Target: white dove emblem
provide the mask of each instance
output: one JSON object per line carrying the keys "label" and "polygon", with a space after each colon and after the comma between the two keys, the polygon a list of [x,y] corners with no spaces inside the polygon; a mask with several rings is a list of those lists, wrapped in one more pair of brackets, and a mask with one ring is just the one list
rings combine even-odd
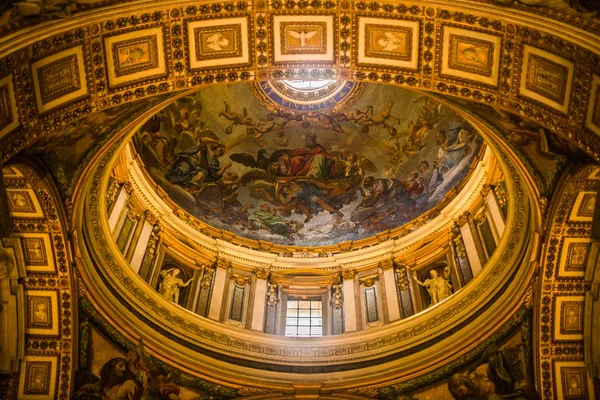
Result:
{"label": "white dove emblem", "polygon": [[397,49],[402,47],[403,42],[403,38],[398,37],[392,32],[384,32],[384,36],[380,37],[377,43],[382,47],[383,47],[383,51],[393,51]]}
{"label": "white dove emblem", "polygon": [[315,35],[319,33],[318,31],[311,31],[307,32],[303,30],[299,32],[291,31],[292,30],[288,31],[291,36],[299,40],[300,42],[300,47],[305,47],[306,45],[306,40],[311,38],[315,36]]}

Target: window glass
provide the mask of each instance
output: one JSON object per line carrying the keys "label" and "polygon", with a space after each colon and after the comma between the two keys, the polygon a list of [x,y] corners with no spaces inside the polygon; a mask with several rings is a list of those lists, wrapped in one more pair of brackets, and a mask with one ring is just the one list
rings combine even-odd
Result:
{"label": "window glass", "polygon": [[285,336],[292,337],[322,337],[322,302],[319,300],[288,300],[286,312],[286,325]]}

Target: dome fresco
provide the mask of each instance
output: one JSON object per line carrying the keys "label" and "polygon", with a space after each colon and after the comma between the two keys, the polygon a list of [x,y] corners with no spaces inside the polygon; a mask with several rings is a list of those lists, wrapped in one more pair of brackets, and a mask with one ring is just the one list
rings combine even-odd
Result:
{"label": "dome fresco", "polygon": [[396,87],[367,84],[355,92],[354,99],[336,105],[335,110],[293,111],[277,107],[264,98],[258,100],[250,83],[205,88],[192,95],[179,99],[151,118],[134,137],[134,143],[150,176],[179,206],[206,223],[250,239],[263,240],[285,245],[316,246],[366,238],[401,226],[436,206],[448,192],[465,178],[483,142],[473,128],[452,111],[435,100],[419,93]]}

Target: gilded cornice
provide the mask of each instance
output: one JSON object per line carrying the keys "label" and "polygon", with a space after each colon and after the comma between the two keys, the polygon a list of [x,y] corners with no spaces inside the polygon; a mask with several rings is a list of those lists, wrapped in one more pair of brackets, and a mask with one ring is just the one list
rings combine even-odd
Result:
{"label": "gilded cornice", "polygon": [[[353,340],[352,334],[334,346],[327,337],[317,345],[311,344],[307,347],[301,343],[271,336],[242,332],[195,317],[171,304],[166,304],[157,293],[141,289],[146,285],[129,268],[119,254],[111,237],[106,236],[107,223],[106,216],[102,214],[103,200],[98,204],[87,201],[77,211],[78,231],[89,232],[90,236],[79,243],[84,263],[94,262],[98,270],[86,269],[86,278],[99,283],[99,273],[104,276],[112,294],[107,293],[104,284],[94,287],[92,296],[102,303],[110,304],[113,318],[142,318],[146,323],[139,328],[141,334],[148,329],[159,332],[167,331],[174,335],[169,346],[175,351],[182,344],[194,354],[200,355],[203,348],[218,352],[227,358],[240,357],[237,363],[249,376],[267,360],[287,365],[286,370],[302,365],[312,365],[319,359],[317,371],[327,373],[329,365],[347,365],[343,369],[361,368],[361,372],[392,374],[398,379],[402,379],[403,374],[431,359],[424,354],[403,357],[401,365],[389,358],[392,368],[383,372],[379,366],[373,366],[370,361],[386,354],[403,354],[402,349],[426,343],[436,337],[445,343],[448,330],[460,325],[463,333],[473,330],[477,337],[495,325],[484,316],[502,303],[502,318],[506,318],[515,310],[510,306],[523,286],[515,282],[527,281],[530,272],[525,268],[517,268],[528,250],[532,219],[530,203],[522,185],[522,180],[514,168],[507,168],[506,173],[512,183],[508,196],[515,196],[511,203],[515,206],[507,221],[507,233],[499,247],[482,274],[475,278],[468,291],[460,291],[441,305],[410,319],[371,329]],[[89,195],[93,196],[109,184],[105,172],[113,152],[109,152],[90,178]],[[468,325],[462,324],[466,317],[475,313],[483,315]],[[494,296],[500,296],[505,300],[488,303]],[[210,359],[203,358],[202,365],[212,365]],[[348,384],[352,384],[352,373],[348,371]],[[165,345],[160,343],[152,343],[152,347]],[[454,353],[464,351],[456,346]],[[83,213],[91,217],[83,220]],[[436,356],[436,363],[443,362]]]}

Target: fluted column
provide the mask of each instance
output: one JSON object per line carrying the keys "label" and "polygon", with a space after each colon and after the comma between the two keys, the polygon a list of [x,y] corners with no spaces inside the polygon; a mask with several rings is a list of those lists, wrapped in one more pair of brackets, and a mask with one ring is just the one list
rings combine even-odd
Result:
{"label": "fluted column", "polygon": [[358,316],[356,311],[357,305],[356,300],[357,294],[355,281],[356,271],[350,270],[342,272],[343,280],[343,288],[344,310],[344,331],[347,332],[355,331],[358,329],[357,318]]}
{"label": "fluted column", "polygon": [[265,306],[266,302],[268,270],[258,268],[253,271],[253,286],[252,291],[253,293],[250,325],[250,329],[263,332],[264,328]]}
{"label": "fluted column", "polygon": [[473,276],[477,276],[482,270],[482,265],[480,255],[480,250],[476,241],[477,239],[474,235],[471,225],[469,212],[459,217],[458,222],[459,228],[472,272]]}
{"label": "fluted column", "polygon": [[399,302],[394,273],[394,263],[392,259],[379,263],[380,271],[380,280],[382,293],[382,297],[385,299],[384,316],[384,322],[391,322],[401,318]]}
{"label": "fluted column", "polygon": [[496,197],[492,190],[487,189],[486,192],[485,197],[492,223],[495,228],[498,235],[498,240],[500,240],[504,232],[505,228],[505,222]]}
{"label": "fluted column", "polygon": [[146,211],[145,214],[145,218],[142,223],[140,231],[137,242],[133,251],[130,264],[133,270],[138,273],[142,264],[148,245],[150,238],[157,220],[150,212]]}
{"label": "fluted column", "polygon": [[112,208],[109,214],[109,226],[110,230],[114,233],[115,228],[120,218],[122,211],[126,204],[129,197],[130,189],[127,185],[123,185],[119,191],[119,192]]}
{"label": "fluted column", "polygon": [[211,297],[208,318],[218,321],[220,321],[225,289],[227,282],[227,271],[231,264],[225,260],[218,259],[217,266],[214,276],[214,282]]}

